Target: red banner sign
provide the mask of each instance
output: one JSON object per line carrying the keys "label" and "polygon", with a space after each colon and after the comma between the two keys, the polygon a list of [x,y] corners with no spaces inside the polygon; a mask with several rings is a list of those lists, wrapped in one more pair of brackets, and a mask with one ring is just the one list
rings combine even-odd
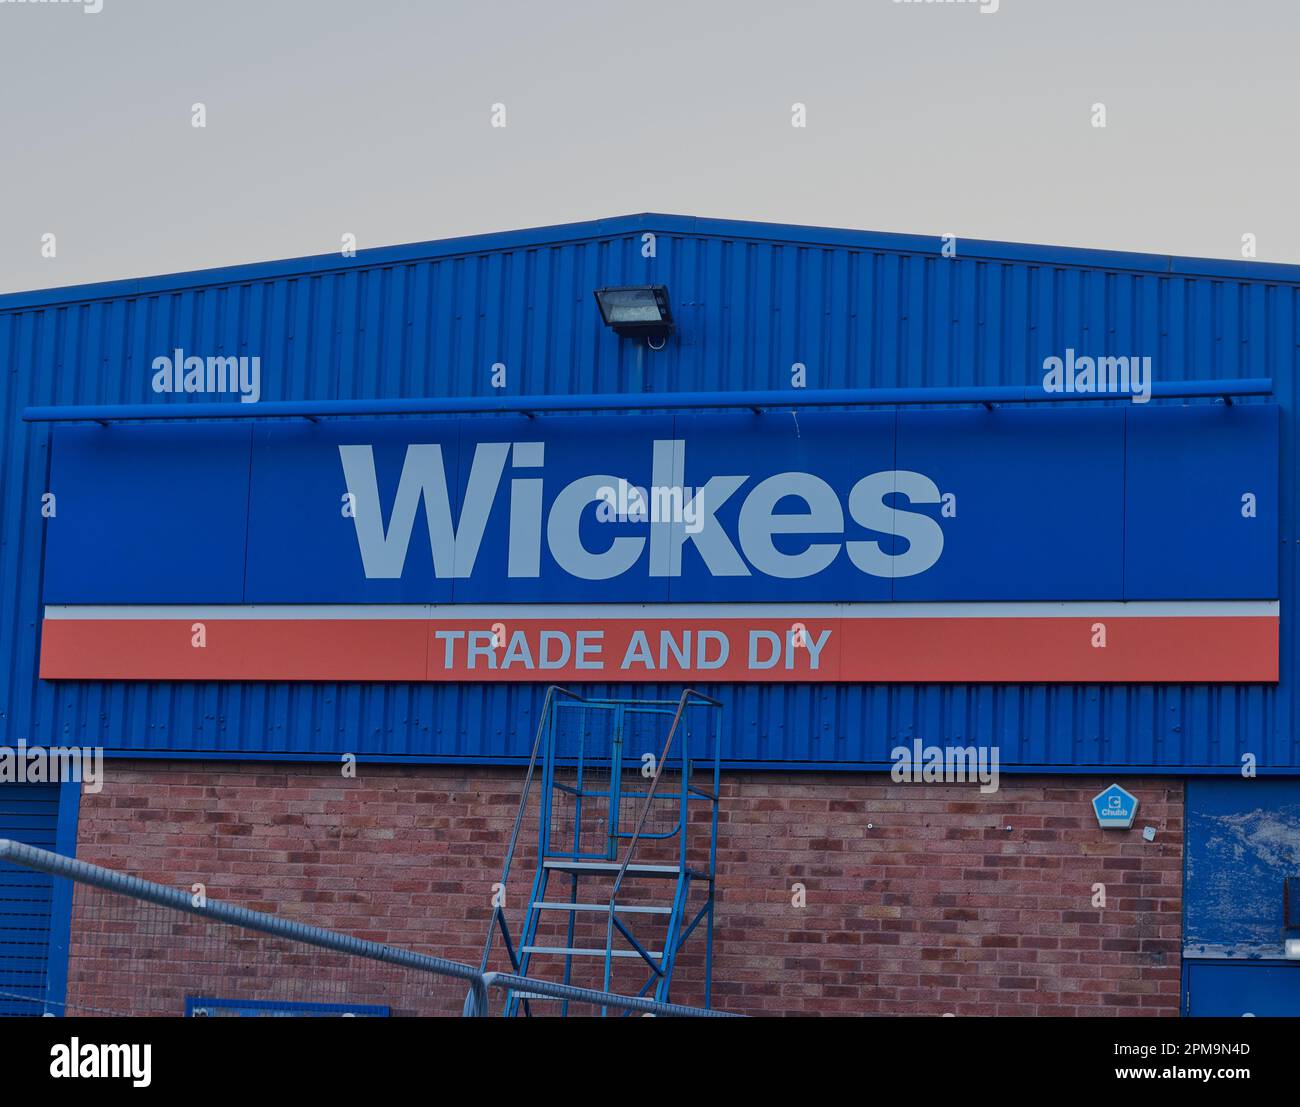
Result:
{"label": "red banner sign", "polygon": [[1278,614],[1275,600],[1175,603],[1073,603],[507,606],[496,609],[413,605],[265,607],[63,607],[46,609],[40,675],[45,679],[288,681],[751,682],[1272,682],[1278,680]]}

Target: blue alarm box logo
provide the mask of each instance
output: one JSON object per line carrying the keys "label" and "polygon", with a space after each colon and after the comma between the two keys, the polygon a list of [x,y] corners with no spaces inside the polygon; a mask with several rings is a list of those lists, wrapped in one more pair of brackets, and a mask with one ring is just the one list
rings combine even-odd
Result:
{"label": "blue alarm box logo", "polygon": [[1113,784],[1094,798],[1092,802],[1100,826],[1105,829],[1130,829],[1133,823],[1138,805],[1137,798],[1117,784]]}

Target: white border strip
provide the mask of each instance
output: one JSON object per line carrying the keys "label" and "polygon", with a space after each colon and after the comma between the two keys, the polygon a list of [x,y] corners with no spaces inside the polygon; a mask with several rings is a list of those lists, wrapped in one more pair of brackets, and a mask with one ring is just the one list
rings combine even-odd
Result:
{"label": "white border strip", "polygon": [[1280,601],[1234,601],[1056,602],[986,602],[918,603],[913,602],[773,604],[717,603],[693,604],[508,604],[497,605],[415,604],[196,605],[48,605],[44,617],[51,620],[412,620],[477,621],[533,620],[696,619],[704,620],[753,619],[788,620],[830,619],[973,618],[1279,617]]}

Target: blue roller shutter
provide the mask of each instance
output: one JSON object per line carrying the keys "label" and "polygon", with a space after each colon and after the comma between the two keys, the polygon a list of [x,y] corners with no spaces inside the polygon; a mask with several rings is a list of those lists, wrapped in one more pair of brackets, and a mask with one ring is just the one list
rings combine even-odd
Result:
{"label": "blue roller shutter", "polygon": [[[62,898],[51,876],[0,862],[0,1016],[41,1016],[50,993],[49,971],[53,965],[59,971],[56,898]],[[58,849],[60,784],[0,784],[0,836],[50,850]],[[51,958],[51,936],[55,935],[56,954]],[[62,996],[62,982],[55,989]]]}

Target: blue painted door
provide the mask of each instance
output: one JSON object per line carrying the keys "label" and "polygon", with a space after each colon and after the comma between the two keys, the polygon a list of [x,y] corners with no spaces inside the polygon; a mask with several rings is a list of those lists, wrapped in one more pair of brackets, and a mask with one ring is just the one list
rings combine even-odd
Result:
{"label": "blue painted door", "polygon": [[1300,779],[1240,778],[1188,780],[1186,794],[1186,829],[1184,958],[1275,961],[1283,958],[1285,938],[1300,938],[1300,929],[1287,928],[1284,907],[1286,879],[1300,877]]}
{"label": "blue painted door", "polygon": [[1184,1013],[1196,1016],[1300,1016],[1300,961],[1284,960],[1285,940],[1300,938],[1300,919],[1285,907],[1285,887],[1300,875],[1300,779],[1241,777],[1228,779],[1192,779],[1186,785],[1187,822],[1184,899]]}

